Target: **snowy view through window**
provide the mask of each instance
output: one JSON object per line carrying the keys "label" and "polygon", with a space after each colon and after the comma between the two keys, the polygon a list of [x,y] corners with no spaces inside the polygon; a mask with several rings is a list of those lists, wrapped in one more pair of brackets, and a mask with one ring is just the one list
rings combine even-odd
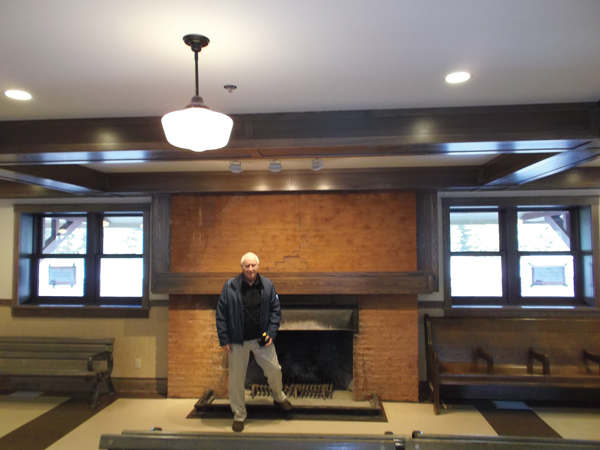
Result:
{"label": "snowy view through window", "polygon": [[[520,279],[520,293],[522,297],[574,297],[574,257],[567,253],[571,251],[570,217],[568,211],[555,211],[529,210],[517,212],[517,231],[518,259]],[[501,252],[500,241],[499,212],[495,211],[486,212],[450,212],[451,280],[451,296],[456,297],[500,297],[504,295],[502,285],[504,252]]]}

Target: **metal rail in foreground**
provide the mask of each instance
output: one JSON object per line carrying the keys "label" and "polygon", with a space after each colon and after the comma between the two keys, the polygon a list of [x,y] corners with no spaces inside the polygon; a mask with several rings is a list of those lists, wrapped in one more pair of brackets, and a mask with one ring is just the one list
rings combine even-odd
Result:
{"label": "metal rail in foreground", "polygon": [[380,436],[299,435],[277,434],[170,432],[158,431],[124,431],[119,435],[106,434],[101,436],[99,449],[104,450],[278,450],[284,448],[288,450],[461,450],[570,450],[600,450],[600,441],[571,440],[551,438],[492,437],[472,436],[426,435],[416,431],[410,436],[395,436],[391,434]]}

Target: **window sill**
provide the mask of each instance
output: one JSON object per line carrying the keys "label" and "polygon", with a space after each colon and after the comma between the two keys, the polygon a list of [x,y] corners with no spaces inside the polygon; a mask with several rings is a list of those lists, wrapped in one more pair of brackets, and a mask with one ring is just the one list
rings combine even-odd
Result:
{"label": "window sill", "polygon": [[62,318],[149,318],[149,307],[103,307],[95,306],[73,307],[49,307],[33,305],[29,306],[23,305],[18,306],[12,306],[12,317],[39,317]]}
{"label": "window sill", "polygon": [[576,317],[585,318],[600,318],[600,308],[579,306],[572,308],[558,308],[554,307],[540,308],[504,307],[497,308],[463,307],[444,307],[444,313],[446,317],[471,317],[526,318],[572,318]]}

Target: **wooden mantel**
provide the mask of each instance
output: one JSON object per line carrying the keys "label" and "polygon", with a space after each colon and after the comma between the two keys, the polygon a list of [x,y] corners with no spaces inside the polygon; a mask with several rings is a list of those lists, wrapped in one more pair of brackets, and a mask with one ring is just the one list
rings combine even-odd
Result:
{"label": "wooden mantel", "polygon": [[[436,199],[435,193],[418,193],[417,200],[417,271],[379,272],[375,271],[355,272],[280,272],[274,271],[262,272],[274,282],[279,294],[313,295],[320,294],[326,295],[335,294],[361,295],[378,294],[418,294],[434,292],[437,288],[438,278],[437,259],[437,236],[435,232],[437,228]],[[231,272],[170,272],[170,257],[171,197],[167,195],[153,196],[152,215],[152,291],[156,293],[219,295],[226,280],[238,274]]]}

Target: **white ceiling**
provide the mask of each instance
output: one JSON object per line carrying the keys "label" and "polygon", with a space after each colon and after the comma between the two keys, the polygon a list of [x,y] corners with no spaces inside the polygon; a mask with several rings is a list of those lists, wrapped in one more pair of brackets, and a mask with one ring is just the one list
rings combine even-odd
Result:
{"label": "white ceiling", "polygon": [[[600,0],[305,0],[296,2],[277,0],[170,0],[114,0],[92,1],[70,0],[4,0],[0,2],[0,90],[23,89],[34,95],[30,102],[17,102],[0,95],[0,120],[144,116],[159,116],[186,105],[194,92],[193,52],[181,41],[185,34],[196,33],[208,36],[212,43],[200,53],[200,93],[211,108],[224,114],[485,105],[600,101]],[[472,73],[472,80],[462,85],[448,85],[443,80],[446,73],[462,69]],[[227,83],[239,86],[231,95],[222,87]]]}

